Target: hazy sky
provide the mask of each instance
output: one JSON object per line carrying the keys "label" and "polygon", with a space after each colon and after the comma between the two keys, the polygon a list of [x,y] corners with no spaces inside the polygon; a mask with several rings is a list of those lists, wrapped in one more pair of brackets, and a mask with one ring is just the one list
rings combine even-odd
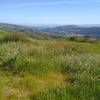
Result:
{"label": "hazy sky", "polygon": [[29,25],[38,24],[100,24],[100,0],[0,0],[0,22],[12,23],[19,24],[25,24]]}

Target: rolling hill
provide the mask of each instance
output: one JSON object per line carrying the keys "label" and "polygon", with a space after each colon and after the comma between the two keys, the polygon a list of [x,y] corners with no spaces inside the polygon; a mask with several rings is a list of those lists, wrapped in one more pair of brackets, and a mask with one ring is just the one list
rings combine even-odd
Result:
{"label": "rolling hill", "polygon": [[4,23],[0,23],[0,31],[11,32],[15,32],[15,33],[19,32],[24,33],[29,36],[33,38],[42,39],[55,38],[66,38],[66,36],[61,34],[58,34],[50,32],[46,32],[42,31],[42,29],[46,29],[48,27],[42,28],[34,26],[27,26],[17,25]]}
{"label": "rolling hill", "polygon": [[42,28],[44,27],[40,28],[42,27],[24,26],[18,25],[8,24],[0,23],[0,31],[13,32],[20,32],[25,33],[29,36],[34,37],[32,38],[37,38],[41,39],[45,38],[49,39],[47,38],[67,38],[73,36],[79,35],[80,36],[85,36],[87,35],[95,37],[100,37],[100,27],[99,27],[95,26],[97,27],[92,26],[90,27],[86,26],[82,27],[84,26],[71,25],[63,26],[59,26],[55,27],[55,26],[51,28],[47,27],[49,28],[46,27]]}
{"label": "rolling hill", "polygon": [[66,34],[70,36],[71,35],[84,35],[82,36],[87,35],[98,37],[100,37],[100,27],[95,26],[97,27],[92,26],[88,27],[89,26],[83,26],[85,27],[74,25],[69,25],[65,26],[61,26],[52,28],[43,29],[42,31],[47,32],[59,34],[65,35],[66,37]]}

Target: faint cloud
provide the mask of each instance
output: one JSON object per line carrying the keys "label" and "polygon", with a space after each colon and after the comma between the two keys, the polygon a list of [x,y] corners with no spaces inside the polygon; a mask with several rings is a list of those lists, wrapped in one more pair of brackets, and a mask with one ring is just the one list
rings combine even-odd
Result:
{"label": "faint cloud", "polygon": [[4,6],[1,8],[13,8],[26,7],[39,6],[49,6],[50,5],[51,6],[56,5],[60,5],[73,4],[82,4],[95,3],[100,3],[100,0],[68,0],[64,1],[56,1],[52,2],[54,1],[50,2],[36,2],[32,3],[34,2],[30,3],[25,3],[12,5]]}

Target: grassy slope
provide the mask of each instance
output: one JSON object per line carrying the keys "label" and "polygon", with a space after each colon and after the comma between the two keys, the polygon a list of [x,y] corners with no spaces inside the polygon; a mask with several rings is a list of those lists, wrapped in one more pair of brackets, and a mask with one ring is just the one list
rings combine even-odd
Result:
{"label": "grassy slope", "polygon": [[14,33],[0,32],[0,100],[99,100],[100,96],[100,65],[100,42],[93,43],[83,42],[85,43],[79,42],[74,42],[67,40],[37,40],[29,38],[23,34],[18,33]]}
{"label": "grassy slope", "polygon": [[26,34],[31,37],[37,39],[43,39],[56,38],[63,38],[67,36],[66,34],[66,36],[63,34],[58,34],[46,32],[43,32],[33,27],[25,26],[16,25],[10,24],[6,24],[0,23],[0,32],[6,32],[13,33],[11,32],[15,33],[13,32],[18,33],[20,32]]}

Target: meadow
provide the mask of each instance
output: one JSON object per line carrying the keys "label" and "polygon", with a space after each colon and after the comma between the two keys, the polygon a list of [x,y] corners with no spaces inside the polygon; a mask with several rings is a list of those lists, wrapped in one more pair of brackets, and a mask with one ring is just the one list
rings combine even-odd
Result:
{"label": "meadow", "polygon": [[1,31],[0,32],[0,100],[99,100],[100,98],[100,41],[98,40],[92,41],[75,41],[68,39],[34,39],[25,35],[24,33],[12,33]]}

